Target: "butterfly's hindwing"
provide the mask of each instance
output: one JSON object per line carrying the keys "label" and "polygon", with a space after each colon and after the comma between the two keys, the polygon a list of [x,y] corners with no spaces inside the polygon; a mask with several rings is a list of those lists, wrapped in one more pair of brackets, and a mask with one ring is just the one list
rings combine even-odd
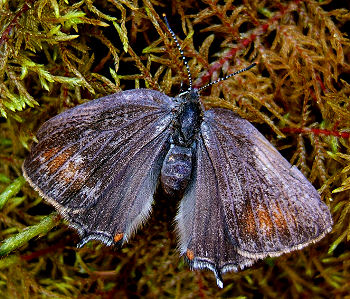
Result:
{"label": "butterfly's hindwing", "polygon": [[192,179],[186,191],[180,204],[178,214],[176,218],[177,224],[177,230],[180,242],[180,251],[186,258],[191,267],[195,269],[201,269],[206,268],[212,270],[216,277],[217,283],[221,288],[223,285],[221,274],[230,271],[236,271],[254,263],[254,259],[247,258],[237,253],[235,245],[230,238],[225,218],[224,207],[219,196],[218,183],[214,168],[202,138],[198,139],[197,150]]}

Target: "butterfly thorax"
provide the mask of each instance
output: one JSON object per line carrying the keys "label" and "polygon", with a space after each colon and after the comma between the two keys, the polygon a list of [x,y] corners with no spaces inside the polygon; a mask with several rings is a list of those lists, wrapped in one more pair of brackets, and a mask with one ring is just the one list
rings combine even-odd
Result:
{"label": "butterfly thorax", "polygon": [[198,93],[194,90],[186,93],[181,97],[179,98],[180,102],[176,117],[174,121],[173,127],[173,131],[171,135],[173,144],[184,147],[191,147],[193,143],[200,128],[200,124],[202,120],[202,110],[199,102],[199,98]]}
{"label": "butterfly thorax", "polygon": [[170,195],[180,195],[186,187],[191,177],[191,173],[194,153],[196,148],[196,137],[200,129],[200,125],[202,121],[202,109],[200,105],[198,92],[196,90],[192,90],[177,98],[179,101],[179,105],[173,125],[173,129],[170,142],[171,142],[170,148],[163,162],[161,173],[161,181],[164,191]]}

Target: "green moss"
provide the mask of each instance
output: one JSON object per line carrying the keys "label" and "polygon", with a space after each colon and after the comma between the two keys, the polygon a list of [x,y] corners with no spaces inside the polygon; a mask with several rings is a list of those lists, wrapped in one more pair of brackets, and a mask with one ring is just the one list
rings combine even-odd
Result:
{"label": "green moss", "polygon": [[[0,3],[0,137],[0,298],[15,298],[130,297],[210,297],[250,298],[258,296],[269,298],[329,297],[342,298],[350,293],[349,249],[350,229],[349,105],[350,86],[348,78],[350,44],[344,29],[350,18],[350,12],[336,1],[245,1],[241,4],[221,1],[75,1],[17,0]],[[94,241],[77,250],[78,236],[53,214],[53,210],[22,180],[21,165],[40,124],[67,108],[107,94],[140,86],[160,90],[170,95],[179,94],[181,82],[187,80],[183,64],[160,15],[165,11],[179,39],[189,63],[196,87],[257,61],[260,65],[251,71],[213,86],[202,98],[206,106],[225,106],[235,111],[258,127],[271,142],[296,164],[319,190],[323,199],[331,208],[335,225],[332,233],[314,246],[273,259],[267,259],[241,272],[224,274],[225,288],[218,290],[211,272],[190,271],[176,250],[177,242],[172,220],[176,212],[176,203],[169,204],[166,198],[158,198],[149,222],[123,248],[115,250]]]}

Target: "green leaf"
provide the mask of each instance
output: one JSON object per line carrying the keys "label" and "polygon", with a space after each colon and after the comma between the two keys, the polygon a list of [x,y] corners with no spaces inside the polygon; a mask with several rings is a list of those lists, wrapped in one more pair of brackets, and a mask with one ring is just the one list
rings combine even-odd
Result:
{"label": "green leaf", "polygon": [[21,232],[14,236],[10,237],[3,242],[0,246],[0,256],[6,255],[25,244],[30,240],[35,237],[41,234],[45,234],[49,231],[55,226],[57,225],[57,213],[53,213],[45,217],[37,224],[26,228]]}
{"label": "green leaf", "polygon": [[123,48],[126,53],[128,52],[129,43],[128,41],[127,32],[124,26],[119,26],[119,24],[113,21],[113,24],[116,29],[117,30],[121,40],[123,44]]}
{"label": "green leaf", "polygon": [[9,199],[16,195],[20,190],[21,188],[25,183],[25,181],[24,177],[21,176],[14,180],[13,183],[6,187],[4,191],[0,194],[0,209],[4,208],[3,207]]}

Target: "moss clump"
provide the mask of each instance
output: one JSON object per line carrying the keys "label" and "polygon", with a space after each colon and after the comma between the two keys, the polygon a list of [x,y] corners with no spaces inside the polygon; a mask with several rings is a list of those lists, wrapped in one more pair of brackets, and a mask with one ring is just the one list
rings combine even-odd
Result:
{"label": "moss clump", "polygon": [[[0,128],[0,277],[0,297],[8,298],[51,297],[57,298],[94,297],[231,297],[250,298],[255,296],[296,298],[303,297],[343,297],[349,294],[349,264],[350,208],[349,147],[350,127],[349,40],[344,30],[350,19],[350,11],[335,1],[262,1],[254,0],[241,2],[223,1],[73,1],[19,0],[0,3]],[[205,92],[202,98],[206,106],[227,106],[254,123],[291,162],[297,165],[319,190],[323,199],[331,208],[335,224],[332,233],[318,243],[303,250],[274,259],[267,259],[244,271],[224,275],[225,289],[218,290],[211,272],[191,272],[176,252],[176,237],[171,224],[177,204],[170,205],[166,198],[159,196],[148,224],[123,248],[115,250],[93,241],[80,250],[75,247],[79,237],[59,220],[53,212],[21,178],[21,164],[39,125],[65,109],[95,98],[121,90],[139,87],[158,89],[169,95],[179,94],[181,81],[186,81],[186,72],[162,19],[158,14],[165,11],[188,59],[196,87],[248,65],[253,61],[259,61],[259,66],[251,71],[216,85]]]}

